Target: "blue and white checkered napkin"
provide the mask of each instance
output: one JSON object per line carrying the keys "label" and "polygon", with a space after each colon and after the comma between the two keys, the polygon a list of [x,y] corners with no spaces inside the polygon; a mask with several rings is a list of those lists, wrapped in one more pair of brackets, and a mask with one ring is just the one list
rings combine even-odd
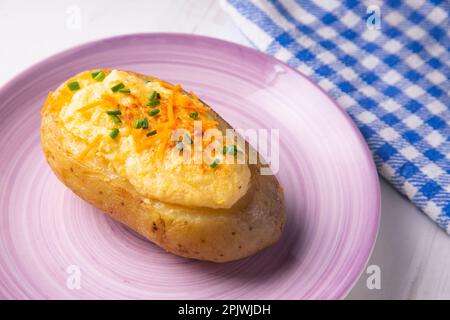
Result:
{"label": "blue and white checkered napkin", "polygon": [[289,64],[309,77],[327,91],[351,116],[363,134],[373,154],[379,172],[450,235],[450,25],[449,20],[450,0],[387,0],[383,1],[331,0],[222,0],[222,4],[243,32],[257,48]]}

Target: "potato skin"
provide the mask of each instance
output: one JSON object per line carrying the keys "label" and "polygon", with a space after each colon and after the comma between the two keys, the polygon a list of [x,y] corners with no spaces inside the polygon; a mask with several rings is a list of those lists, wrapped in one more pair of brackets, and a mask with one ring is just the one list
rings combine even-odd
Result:
{"label": "potato skin", "polygon": [[[239,259],[251,255],[276,242],[281,236],[285,220],[283,193],[275,176],[259,175],[260,165],[249,165],[251,172],[251,183],[247,194],[229,209],[190,208],[161,202],[153,199],[144,198],[129,181],[107,170],[101,161],[81,161],[69,152],[61,141],[68,138],[60,129],[60,119],[58,113],[61,106],[46,108],[42,112],[41,135],[41,144],[48,163],[56,175],[66,186],[83,199],[166,250],[180,256],[217,262],[225,262]],[[228,124],[214,112],[214,116],[220,123],[218,128],[231,128]],[[67,85],[68,81],[55,90],[55,95]],[[71,79],[75,79],[93,71],[86,71]],[[142,78],[149,79],[150,77],[138,74]]]}

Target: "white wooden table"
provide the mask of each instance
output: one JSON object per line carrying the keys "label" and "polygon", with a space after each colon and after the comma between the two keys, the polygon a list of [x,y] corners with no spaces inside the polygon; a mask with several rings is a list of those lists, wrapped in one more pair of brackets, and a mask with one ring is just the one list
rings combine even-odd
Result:
{"label": "white wooden table", "polygon": [[[91,40],[115,35],[140,32],[182,32],[211,36],[251,46],[235,26],[216,0],[126,1],[126,2],[105,0],[97,1],[85,0],[43,1],[32,1],[2,0],[0,4],[0,27],[2,31],[0,51],[0,85],[32,64],[52,54],[72,46]],[[378,265],[381,270],[381,290],[367,289],[366,282],[368,275],[364,273],[348,296],[351,299],[450,299],[450,238],[410,203],[385,182],[381,179],[382,203],[382,216],[378,240],[368,265]],[[79,24],[76,18],[78,11],[80,15]]]}

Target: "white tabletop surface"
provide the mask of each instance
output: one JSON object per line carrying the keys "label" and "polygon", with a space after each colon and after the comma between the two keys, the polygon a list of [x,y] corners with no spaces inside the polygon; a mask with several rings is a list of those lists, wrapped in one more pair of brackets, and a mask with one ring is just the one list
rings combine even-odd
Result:
{"label": "white tabletop surface", "polygon": [[[217,0],[152,0],[113,1],[107,0],[95,1],[89,0],[35,1],[0,0],[0,30],[2,30],[0,52],[0,86],[32,64],[52,54],[81,43],[92,40],[115,35],[140,32],[180,32],[211,36],[251,46],[222,9]],[[389,185],[381,179],[382,206],[381,223],[377,243],[368,264],[379,266],[381,271],[381,289],[368,289],[366,283],[368,274],[364,273],[348,296],[349,299],[450,299],[450,238],[429,219]],[[78,26],[76,17],[72,19],[77,12],[81,13]]]}

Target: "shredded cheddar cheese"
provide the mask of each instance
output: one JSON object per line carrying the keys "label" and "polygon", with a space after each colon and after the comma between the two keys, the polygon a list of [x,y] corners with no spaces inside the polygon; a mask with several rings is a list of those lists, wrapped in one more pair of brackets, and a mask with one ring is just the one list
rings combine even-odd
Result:
{"label": "shredded cheddar cheese", "polygon": [[41,114],[42,114],[47,111],[50,106],[51,100],[52,100],[52,96],[53,94],[51,90],[48,95],[43,108],[41,112]]}
{"label": "shredded cheddar cheese", "polygon": [[160,110],[156,116],[152,117],[147,117],[149,109],[146,105],[146,100],[142,101],[141,97],[132,95],[128,95],[128,99],[133,101],[131,105],[123,103],[117,96],[108,92],[101,95],[98,100],[87,103],[77,109],[77,113],[88,116],[87,111],[95,107],[110,108],[117,108],[121,111],[120,122],[127,126],[131,127],[136,119],[146,119],[149,123],[148,130],[154,129],[158,131],[155,136],[148,137],[140,130],[131,130],[131,134],[136,145],[136,149],[140,152],[146,149],[153,148],[158,149],[158,157],[163,155],[170,138],[170,131],[179,127],[187,128],[192,126],[194,120],[189,117],[190,112],[194,110],[203,116],[203,126],[204,130],[217,127],[218,123],[205,115],[208,108],[201,103],[196,95],[191,91],[192,99],[183,92],[180,85],[173,86],[164,82],[159,82],[167,91],[163,93],[158,93],[162,96],[158,104],[154,106]]}
{"label": "shredded cheddar cheese", "polygon": [[174,112],[173,107],[173,95],[176,93],[172,93],[169,98],[167,104],[168,123],[168,126],[171,127],[175,124]]}
{"label": "shredded cheddar cheese", "polygon": [[86,111],[86,110],[94,107],[99,106],[104,104],[104,101],[95,101],[93,102],[92,102],[82,106],[79,110],[78,108],[78,112],[82,112]]}
{"label": "shredded cheddar cheese", "polygon": [[102,139],[102,136],[98,135],[99,136],[96,136],[92,142],[82,151],[80,155],[80,159],[85,159],[85,158],[88,154],[88,153],[99,145]]}

